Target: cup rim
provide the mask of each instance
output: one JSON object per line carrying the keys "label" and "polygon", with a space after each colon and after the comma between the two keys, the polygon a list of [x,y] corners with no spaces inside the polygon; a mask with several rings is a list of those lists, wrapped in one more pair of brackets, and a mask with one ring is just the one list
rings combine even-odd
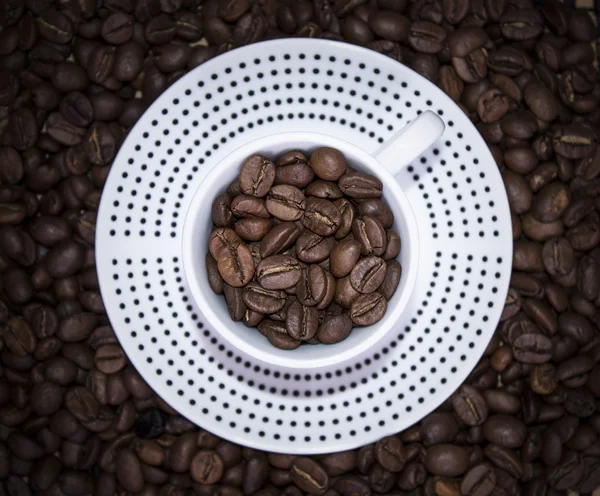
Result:
{"label": "cup rim", "polygon": [[[402,314],[413,292],[417,277],[420,256],[419,251],[420,240],[416,217],[408,199],[394,176],[372,155],[352,143],[337,137],[317,132],[282,132],[261,137],[239,146],[216,163],[206,175],[198,186],[188,207],[184,220],[182,242],[182,257],[184,273],[194,301],[210,326],[230,344],[235,348],[262,362],[275,366],[296,369],[312,369],[335,365],[351,359],[370,349],[392,330]],[[308,141],[340,149],[344,154],[350,149],[355,156],[383,182],[387,189],[391,189],[392,193],[404,214],[407,226],[408,239],[402,238],[403,249],[409,245],[411,256],[408,270],[403,266],[402,278],[406,278],[404,290],[393,307],[389,306],[383,320],[375,332],[345,351],[336,353],[332,347],[332,353],[324,357],[310,358],[295,358],[292,350],[288,352],[289,356],[282,357],[254,346],[237,334],[230,326],[231,322],[223,322],[208,302],[194,272],[194,264],[203,263],[205,251],[201,256],[192,250],[194,227],[201,213],[201,207],[207,200],[212,191],[223,186],[217,183],[221,170],[227,170],[220,165],[235,162],[241,164],[246,157],[268,148],[277,142]],[[209,198],[212,205],[213,198]]]}

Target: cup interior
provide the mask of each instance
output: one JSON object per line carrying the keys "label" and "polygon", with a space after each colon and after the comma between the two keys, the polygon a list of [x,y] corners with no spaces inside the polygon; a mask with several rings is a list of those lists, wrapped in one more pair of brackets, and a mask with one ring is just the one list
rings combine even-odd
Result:
{"label": "cup interior", "polygon": [[[237,349],[263,362],[278,366],[299,369],[317,368],[342,362],[363,353],[379,341],[397,323],[415,284],[418,265],[418,232],[415,217],[406,197],[396,181],[376,159],[351,143],[331,136],[315,133],[283,133],[258,139],[240,147],[226,157],[209,172],[194,195],[185,219],[183,241],[183,261],[186,278],[196,303],[211,327]],[[385,316],[376,324],[366,327],[355,327],[348,338],[339,343],[331,345],[302,345],[294,350],[281,350],[274,347],[257,329],[244,326],[241,322],[232,321],[228,312],[224,296],[216,294],[209,287],[205,262],[210,234],[212,230],[211,205],[216,196],[226,191],[228,185],[235,180],[245,159],[257,152],[273,160],[288,151],[299,150],[308,155],[321,146],[329,146],[339,149],[345,156],[349,166],[378,177],[384,185],[382,199],[392,211],[395,219],[393,227],[401,237],[401,251],[398,258],[403,270],[400,283],[388,306]]]}

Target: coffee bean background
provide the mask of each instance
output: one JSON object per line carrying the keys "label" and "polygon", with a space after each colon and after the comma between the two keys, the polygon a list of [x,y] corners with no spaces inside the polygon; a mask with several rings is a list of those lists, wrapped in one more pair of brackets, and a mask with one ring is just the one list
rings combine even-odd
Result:
{"label": "coffee bean background", "polygon": [[[540,11],[533,2],[404,0],[271,2],[267,1],[31,1],[5,0],[0,5],[0,260],[1,279],[0,490],[6,494],[253,494],[364,494],[393,492],[397,494],[563,494],[568,488],[587,494],[599,485],[598,253],[598,87],[592,47],[597,32],[586,11],[572,12],[549,0]],[[110,165],[126,133],[152,101],[187,70],[231,48],[269,38],[294,35],[324,37],[363,45],[401,60],[442,87],[476,123],[501,168],[514,215],[515,268],[503,320],[483,359],[459,392],[417,426],[359,450],[316,457],[274,455],[236,446],[192,425],[155,395],[123,355],[105,314],[95,272],[93,246],[97,207]]]}

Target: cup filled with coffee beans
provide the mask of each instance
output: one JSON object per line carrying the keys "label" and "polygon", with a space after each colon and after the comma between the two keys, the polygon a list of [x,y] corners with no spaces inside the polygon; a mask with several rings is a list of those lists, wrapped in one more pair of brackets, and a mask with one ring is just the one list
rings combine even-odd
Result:
{"label": "cup filled with coffee beans", "polygon": [[419,256],[419,234],[414,214],[406,197],[394,177],[404,165],[433,143],[443,130],[443,123],[436,114],[424,114],[392,139],[374,156],[341,139],[317,133],[283,133],[258,139],[241,147],[226,157],[210,171],[199,187],[190,205],[184,224],[183,259],[185,274],[195,301],[213,329],[239,350],[267,363],[292,368],[314,368],[342,362],[368,350],[397,324],[416,281]]}

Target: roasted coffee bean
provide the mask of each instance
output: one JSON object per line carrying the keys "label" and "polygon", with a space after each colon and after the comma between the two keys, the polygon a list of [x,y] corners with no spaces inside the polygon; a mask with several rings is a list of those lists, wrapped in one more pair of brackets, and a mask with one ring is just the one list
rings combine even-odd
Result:
{"label": "roasted coffee bean", "polygon": [[482,49],[477,49],[464,58],[452,57],[452,65],[457,75],[466,83],[475,83],[479,81],[487,75],[487,63],[486,52]]}
{"label": "roasted coffee bean", "polygon": [[349,309],[352,302],[361,294],[355,290],[350,282],[349,276],[347,276],[337,280],[335,287],[334,301],[343,307]]}
{"label": "roasted coffee bean", "polygon": [[12,147],[2,147],[0,150],[0,181],[5,184],[15,184],[21,181],[24,175],[23,162],[18,152]]}
{"label": "roasted coffee bean", "polygon": [[419,52],[435,54],[441,51],[446,37],[446,31],[442,28],[432,22],[424,21],[416,21],[411,26],[409,31],[408,40],[409,45],[415,50]]}
{"label": "roasted coffee bean", "polygon": [[372,13],[369,17],[369,26],[376,35],[390,41],[406,41],[408,36],[410,25],[409,19],[399,13],[389,10],[380,10]]}
{"label": "roasted coffee bean", "polygon": [[163,45],[168,43],[173,40],[176,32],[175,29],[175,23],[171,17],[164,14],[161,14],[151,19],[144,25],[144,32],[145,40],[152,45]]}
{"label": "roasted coffee bean", "polygon": [[499,90],[494,88],[483,93],[479,98],[477,105],[477,112],[482,122],[495,122],[502,118],[508,111],[510,106],[508,98]]}
{"label": "roasted coffee bean", "polygon": [[287,185],[277,185],[272,187],[268,193],[266,200],[266,208],[269,213],[275,217],[283,221],[295,221],[299,220],[303,217],[306,204],[304,193],[295,186]]}
{"label": "roasted coffee bean", "polygon": [[341,191],[335,182],[322,180],[315,180],[308,185],[304,191],[305,195],[309,196],[313,196],[330,200],[340,199],[343,195]]}
{"label": "roasted coffee bean", "polygon": [[372,255],[379,256],[383,255],[386,249],[387,241],[387,235],[384,228],[381,223],[376,217],[365,216],[354,219],[352,226],[352,232],[356,240],[360,243],[362,255]]}
{"label": "roasted coffee bean", "polygon": [[[271,229],[260,242],[260,256],[263,258],[267,257],[273,254],[280,253],[284,251],[294,244],[299,237],[302,231],[294,222],[282,222]],[[297,255],[300,257],[297,247]]]}
{"label": "roasted coffee bean", "polygon": [[554,276],[563,276],[569,274],[573,269],[575,261],[574,256],[574,252],[570,244],[567,239],[563,237],[559,237],[547,241],[543,247],[542,254],[544,266],[548,273]]}
{"label": "roasted coffee bean", "polygon": [[452,405],[457,415],[466,425],[475,426],[481,425],[486,421],[488,414],[488,409],[484,398],[478,390],[471,386],[467,385],[463,385],[459,389],[451,398]]}
{"label": "roasted coffee bean", "polygon": [[210,287],[216,293],[220,295],[223,291],[224,282],[218,270],[218,266],[217,262],[210,253],[206,253],[206,265],[207,275]]}
{"label": "roasted coffee bean", "polygon": [[[230,194],[223,195],[219,195],[216,200],[221,198],[220,202],[229,200],[229,210],[237,217],[245,218],[246,217],[254,217],[269,218],[270,214],[263,199],[252,196],[241,194],[232,199]],[[219,224],[213,219],[213,223],[218,226]]]}
{"label": "roasted coffee bean", "polygon": [[384,228],[387,229],[392,227],[394,220],[394,216],[390,209],[380,199],[366,199],[359,204],[358,209],[359,215],[363,217],[368,216],[378,219]]}
{"label": "roasted coffee bean", "polygon": [[350,273],[350,282],[355,290],[361,293],[366,294],[371,293],[380,287],[386,275],[387,266],[384,260],[375,256],[368,256],[358,261]]}
{"label": "roasted coffee bean", "polygon": [[527,432],[525,425],[517,418],[504,415],[491,415],[483,425],[483,434],[487,440],[507,448],[518,448],[524,443]]}
{"label": "roasted coffee bean", "polygon": [[296,285],[302,274],[302,264],[292,257],[285,255],[271,255],[260,262],[256,270],[257,279],[261,286],[266,289],[286,289]]}
{"label": "roasted coffee bean", "polygon": [[304,188],[312,182],[314,178],[314,172],[308,164],[306,157],[301,152],[290,152],[279,158],[275,172],[275,185],[282,184],[286,184],[300,188]]}
{"label": "roasted coffee bean", "polygon": [[366,294],[361,294],[352,301],[350,308],[350,316],[353,322],[357,325],[371,325],[382,319],[387,309],[387,302],[381,293],[376,291]]}
{"label": "roasted coffee bean", "polygon": [[226,283],[234,287],[239,287],[248,283],[253,277],[255,272],[254,263],[251,252],[245,244],[239,244],[238,246],[220,253],[218,261],[218,269],[221,276]]}
{"label": "roasted coffee bean", "polygon": [[432,446],[427,449],[424,461],[425,468],[435,475],[443,477],[455,477],[464,473],[468,467],[468,456],[466,450],[460,446],[449,444],[438,444]]}
{"label": "roasted coffee bean", "polygon": [[302,271],[302,274],[296,286],[296,295],[300,303],[306,306],[314,306],[320,303],[325,297],[328,290],[328,281],[325,270],[320,265],[312,264],[307,269]]}
{"label": "roasted coffee bean", "polygon": [[347,276],[353,268],[354,268],[360,257],[362,249],[361,245],[356,239],[342,239],[339,243],[335,244],[329,256],[330,260],[330,269],[332,274],[336,277],[341,278]]}
{"label": "roasted coffee bean", "polygon": [[242,193],[258,197],[264,197],[270,189],[275,179],[275,166],[271,161],[260,155],[254,155],[245,161],[241,168],[240,177],[240,185]]}
{"label": "roasted coffee bean", "polygon": [[318,310],[313,306],[306,306],[295,300],[290,306],[287,311],[285,326],[288,334],[294,339],[301,341],[305,341],[310,339],[316,334],[318,326]]}
{"label": "roasted coffee bean", "polygon": [[346,161],[342,153],[333,148],[322,147],[315,150],[310,157],[310,166],[318,177],[327,181],[337,181],[346,172],[347,166]]}
{"label": "roasted coffee bean", "polygon": [[318,462],[306,457],[297,457],[292,463],[290,468],[292,481],[300,488],[310,494],[317,495],[323,495],[329,486],[329,477],[325,471]]}
{"label": "roasted coffee bean", "polygon": [[387,470],[396,473],[402,471],[407,461],[405,449],[401,440],[395,436],[389,436],[382,439],[375,444],[374,454],[378,463]]}
{"label": "roasted coffee bean", "polygon": [[210,253],[217,262],[228,255],[228,252],[235,250],[243,242],[239,236],[233,229],[227,228],[222,228],[220,229],[215,229],[211,234],[209,242],[209,249]]}
{"label": "roasted coffee bean", "polygon": [[277,348],[285,350],[292,350],[300,346],[301,342],[302,341],[296,340],[287,334],[285,324],[277,322],[263,320],[259,326],[259,331],[261,328],[261,324],[269,322],[264,328],[267,338],[271,344]]}
{"label": "roasted coffee bean", "polygon": [[322,236],[328,236],[334,234],[341,224],[341,215],[338,209],[331,201],[320,198],[310,197],[305,202],[304,216],[300,220],[303,226],[315,233]]}
{"label": "roasted coffee bean", "polygon": [[286,302],[286,295],[283,291],[264,289],[259,283],[251,282],[243,288],[243,300],[249,309],[262,314],[271,314],[277,312],[282,309]]}
{"label": "roasted coffee bean", "polygon": [[330,236],[322,236],[308,229],[305,229],[296,240],[296,253],[299,260],[308,263],[316,263],[321,262],[329,257],[331,251],[335,243],[335,239]]}
{"label": "roasted coffee bean", "polygon": [[106,374],[113,374],[118,372],[124,368],[127,363],[127,359],[123,350],[118,344],[108,344],[99,348],[96,352],[94,360],[96,368]]}
{"label": "roasted coffee bean", "polygon": [[465,474],[460,487],[461,493],[468,496],[481,496],[485,494],[491,494],[496,486],[496,477],[494,469],[489,464],[480,464],[473,467]]}
{"label": "roasted coffee bean", "polygon": [[335,200],[334,203],[341,215],[341,220],[340,225],[338,229],[335,234],[335,239],[342,239],[346,237],[351,231],[354,218],[356,214],[356,211],[354,206],[351,202],[344,198],[340,198],[342,199]]}
{"label": "roasted coffee bean", "polygon": [[382,196],[382,183],[375,177],[369,174],[353,171],[352,172],[348,172],[340,177],[338,184],[343,193],[349,197],[358,199],[371,198],[378,198]]}
{"label": "roasted coffee bean", "polygon": [[133,18],[124,12],[117,12],[104,19],[101,29],[101,35],[104,41],[110,44],[117,45],[123,44],[130,40],[133,35]]}
{"label": "roasted coffee bean", "polygon": [[394,260],[390,260],[387,262],[386,273],[384,279],[380,286],[379,285],[378,291],[389,301],[393,296],[397,289],[401,279],[402,271],[402,267],[398,261]]}
{"label": "roasted coffee bean", "polygon": [[399,236],[394,230],[388,229],[386,232],[386,248],[382,256],[383,259],[387,261],[397,257],[401,250],[401,240]]}
{"label": "roasted coffee bean", "polygon": [[579,124],[574,123],[556,127],[552,135],[553,141],[553,145],[555,152],[569,159],[580,159],[590,154],[596,142],[595,138],[589,129]]}
{"label": "roasted coffee bean", "polygon": [[347,338],[351,331],[353,324],[351,319],[346,313],[339,315],[330,317],[320,324],[317,331],[316,336],[320,343],[327,344],[334,344],[342,341]]}
{"label": "roasted coffee bean", "polygon": [[43,11],[37,19],[37,24],[40,35],[44,38],[54,43],[65,44],[70,42],[74,34],[74,29],[72,23],[69,18],[59,11],[54,9],[48,8]]}
{"label": "roasted coffee bean", "polygon": [[258,217],[247,217],[236,221],[234,225],[234,229],[239,236],[245,241],[260,241],[269,231],[271,227],[271,221],[272,220]]}
{"label": "roasted coffee bean", "polygon": [[[114,53],[114,58],[112,66],[112,75],[118,80],[124,82],[133,81],[139,75],[142,70],[143,66],[144,51],[138,42],[134,41],[129,41],[119,46]],[[88,71],[88,75],[90,75],[89,70]]]}
{"label": "roasted coffee bean", "polygon": [[351,15],[344,18],[341,24],[341,34],[348,42],[360,45],[365,45],[374,40],[374,35],[367,22],[356,16]]}

